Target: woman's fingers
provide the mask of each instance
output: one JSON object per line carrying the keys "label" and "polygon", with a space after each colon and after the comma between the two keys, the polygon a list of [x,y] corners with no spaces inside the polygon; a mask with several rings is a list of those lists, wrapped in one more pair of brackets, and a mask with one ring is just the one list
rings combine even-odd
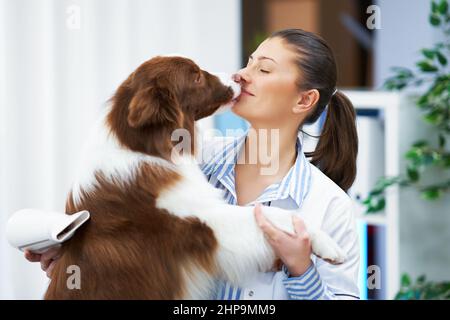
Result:
{"label": "woman's fingers", "polygon": [[43,253],[42,252],[42,256],[41,260],[51,260],[57,257],[60,253],[61,245],[57,245],[49,249]]}
{"label": "woman's fingers", "polygon": [[295,230],[297,239],[301,241],[305,247],[306,246],[311,247],[311,242],[310,235],[303,220],[301,218],[294,216],[293,219],[294,228]]}
{"label": "woman's fingers", "polygon": [[259,226],[264,233],[269,239],[273,241],[277,241],[279,238],[284,232],[278,229],[264,216],[262,212],[262,208],[261,204],[257,203],[254,210],[256,221]]}
{"label": "woman's fingers", "polygon": [[52,272],[54,268],[55,264],[55,260],[52,260],[47,269],[46,270],[46,274],[48,278],[51,278]]}
{"label": "woman's fingers", "polygon": [[40,262],[41,258],[41,254],[34,253],[28,250],[25,250],[24,255],[27,260],[31,262]]}
{"label": "woman's fingers", "polygon": [[41,266],[42,270],[46,271],[53,260],[55,260],[59,258],[59,257],[61,246],[59,245],[52,248],[51,248],[42,254],[41,259]]}
{"label": "woman's fingers", "polygon": [[24,255],[27,260],[31,262],[40,262],[41,268],[42,270],[46,272],[47,277],[50,278],[55,265],[55,260],[57,260],[60,256],[61,245],[56,245],[58,246],[53,247],[41,254],[34,253],[28,250],[25,250]]}
{"label": "woman's fingers", "polygon": [[41,269],[46,272],[49,266],[52,261],[53,260],[41,260]]}
{"label": "woman's fingers", "polygon": [[297,235],[301,235],[306,233],[307,231],[306,226],[303,220],[303,219],[300,218],[296,216],[293,216],[292,218],[295,232]]}

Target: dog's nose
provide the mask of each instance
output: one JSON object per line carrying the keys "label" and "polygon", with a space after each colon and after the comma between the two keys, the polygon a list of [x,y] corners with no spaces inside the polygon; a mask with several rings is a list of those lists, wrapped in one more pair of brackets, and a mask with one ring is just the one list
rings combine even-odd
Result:
{"label": "dog's nose", "polygon": [[232,80],[236,82],[236,83],[240,83],[242,81],[242,77],[238,74],[236,73],[232,75]]}
{"label": "dog's nose", "polygon": [[210,73],[218,77],[221,82],[226,86],[231,87],[232,91],[233,89],[234,96],[233,94],[233,99],[238,97],[239,96],[241,92],[241,88],[239,84],[234,80],[234,74],[232,77],[230,74],[224,73],[219,72],[221,73],[213,72],[215,73]]}

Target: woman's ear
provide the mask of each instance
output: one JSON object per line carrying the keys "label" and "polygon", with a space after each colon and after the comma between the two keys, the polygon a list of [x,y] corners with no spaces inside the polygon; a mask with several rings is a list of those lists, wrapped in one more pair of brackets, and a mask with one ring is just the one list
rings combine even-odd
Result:
{"label": "woman's ear", "polygon": [[292,109],[293,113],[298,114],[309,112],[317,103],[319,101],[320,95],[319,91],[316,89],[312,89],[310,90],[304,91],[300,93],[296,104]]}

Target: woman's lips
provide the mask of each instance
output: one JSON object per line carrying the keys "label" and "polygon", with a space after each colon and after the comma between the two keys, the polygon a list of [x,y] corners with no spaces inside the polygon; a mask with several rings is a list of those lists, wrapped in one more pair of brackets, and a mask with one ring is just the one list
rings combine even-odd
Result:
{"label": "woman's lips", "polygon": [[244,89],[241,89],[241,91],[240,95],[236,98],[232,100],[233,102],[233,106],[237,104],[240,100],[242,97],[247,96],[254,96],[253,94]]}
{"label": "woman's lips", "polygon": [[254,94],[253,94],[248,91],[244,89],[241,90],[241,95],[245,95],[254,96]]}

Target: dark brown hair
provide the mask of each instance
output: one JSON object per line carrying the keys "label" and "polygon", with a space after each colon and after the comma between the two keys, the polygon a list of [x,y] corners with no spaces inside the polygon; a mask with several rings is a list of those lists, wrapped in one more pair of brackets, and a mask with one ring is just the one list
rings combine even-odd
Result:
{"label": "dark brown hair", "polygon": [[355,121],[356,116],[354,108],[349,99],[340,90],[335,93],[337,78],[337,71],[335,59],[332,51],[325,41],[317,35],[300,29],[286,29],[274,33],[270,38],[282,38],[298,55],[296,62],[300,76],[298,82],[299,90],[318,89],[320,96],[319,101],[304,122],[308,124],[316,122],[327,106],[325,122],[315,152],[305,152],[306,157],[312,158],[311,162],[345,191],[349,189],[353,183],[356,175],[356,160],[358,148],[358,140]]}

